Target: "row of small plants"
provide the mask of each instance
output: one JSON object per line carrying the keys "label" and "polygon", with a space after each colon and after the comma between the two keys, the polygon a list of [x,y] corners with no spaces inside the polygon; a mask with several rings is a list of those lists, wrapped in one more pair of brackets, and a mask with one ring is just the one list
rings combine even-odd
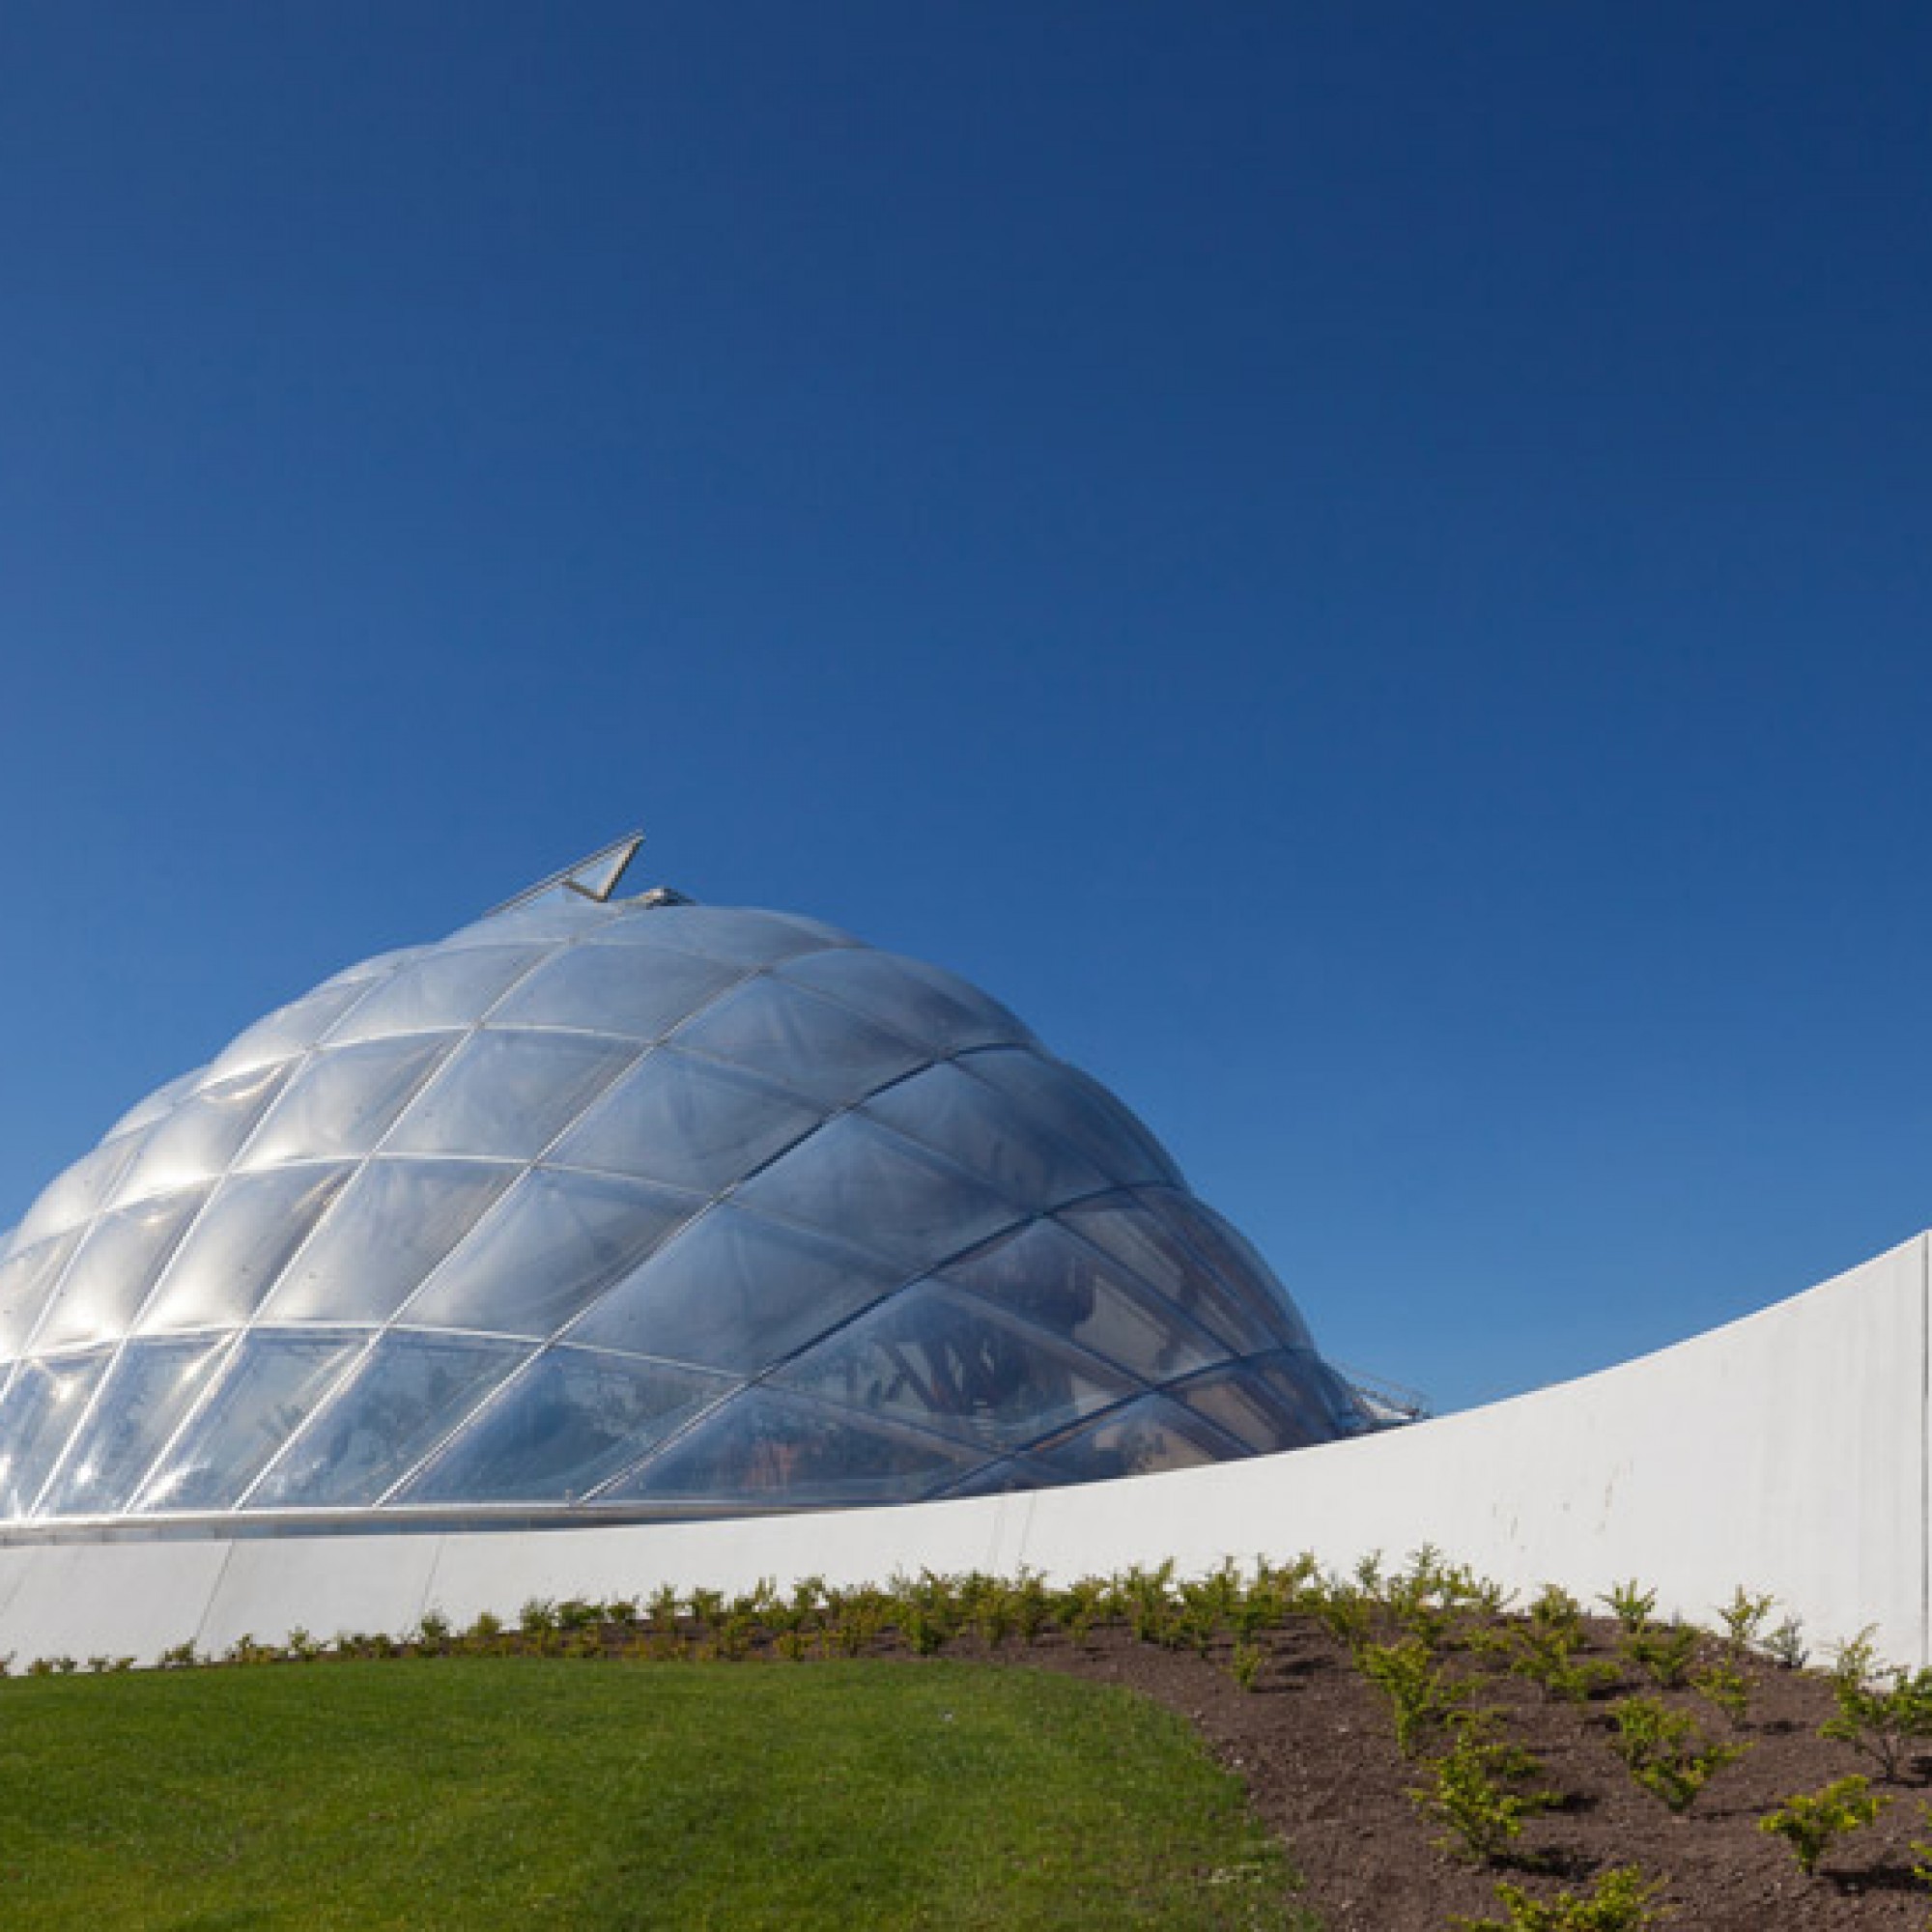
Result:
{"label": "row of small plants", "polygon": [[[811,1577],[783,1591],[767,1582],[740,1595],[665,1587],[646,1598],[531,1600],[512,1622],[486,1612],[464,1628],[432,1611],[408,1637],[347,1632],[326,1640],[298,1629],[277,1645],[244,1635],[217,1655],[183,1643],[160,1657],[162,1667],[454,1656],[628,1657],[667,1662],[804,1661],[863,1655],[889,1640],[925,1657],[970,1634],[989,1648],[1035,1646],[1051,1633],[1081,1648],[1103,1627],[1125,1627],[1137,1640],[1214,1659],[1244,1691],[1259,1688],[1271,1634],[1307,1619],[1322,1628],[1389,1705],[1397,1747],[1419,1768],[1413,1800],[1440,1829],[1443,1847],[1489,1868],[1534,1870],[1521,1842],[1527,1820],[1567,1802],[1536,1756],[1509,1735],[1508,1714],[1480,1693],[1500,1675],[1528,1679],[1548,1697],[1588,1707],[1634,1781],[1675,1813],[1690,1810],[1709,1783],[1747,1754],[1754,1672],[1804,1667],[1808,1657],[1797,1623],[1772,1624],[1773,1600],[1739,1590],[1711,1631],[1656,1616],[1656,1594],[1629,1582],[1601,1600],[1616,1627],[1615,1658],[1591,1655],[1584,1605],[1554,1585],[1520,1607],[1510,1593],[1424,1548],[1396,1570],[1371,1556],[1345,1577],[1325,1573],[1313,1555],[1179,1578],[1172,1563],[1053,1586],[1037,1574],[897,1577],[887,1586],[836,1587]],[[1830,1679],[1836,1712],[1820,1733],[1863,1754],[1873,1769],[1791,1797],[1759,1819],[1809,1876],[1848,1834],[1874,1821],[1894,1795],[1872,1787],[1904,1783],[1932,1741],[1932,1670],[1882,1669],[1869,1633],[1835,1649]],[[1455,1920],[1463,1932],[1637,1932],[1660,1921],[1660,1883],[1626,1865],[1605,1872],[1589,1891],[1542,1898],[1499,1878],[1500,1918]],[[70,1656],[34,1659],[26,1675],[69,1674],[83,1667]],[[1914,1872],[1932,1888],[1932,1804]],[[91,1672],[128,1671],[131,1657],[89,1657]]]}
{"label": "row of small plants", "polygon": [[[1391,1577],[1371,1558],[1347,1582],[1332,1582],[1316,1613],[1348,1648],[1359,1672],[1388,1699],[1398,1747],[1424,1768],[1413,1799],[1444,1829],[1441,1845],[1484,1865],[1531,1864],[1519,1848],[1526,1819],[1566,1803],[1536,1756],[1509,1738],[1506,1713],[1477,1699],[1484,1666],[1530,1680],[1548,1697],[1598,1709],[1608,1747],[1637,1785],[1676,1814],[1690,1809],[1712,1779],[1747,1755],[1752,1671],[1768,1666],[1798,1670],[1808,1659],[1797,1622],[1770,1623],[1774,1600],[1739,1589],[1712,1632],[1656,1615],[1657,1595],[1631,1581],[1600,1600],[1618,1627],[1617,1659],[1589,1656],[1584,1606],[1561,1587],[1548,1586],[1517,1616],[1495,1587],[1424,1550]],[[1869,1632],[1837,1648],[1830,1678],[1836,1712],[1819,1732],[1866,1755],[1883,1781],[1900,1783],[1932,1738],[1932,1670],[1881,1669]],[[1504,1918],[1455,1921],[1465,1932],[1632,1932],[1659,1921],[1661,1886],[1631,1866],[1606,1871],[1589,1893],[1540,1900],[1507,1881],[1497,1886]],[[1843,1837],[1875,1820],[1891,1799],[1861,1773],[1791,1797],[1759,1818],[1759,1829],[1782,1840],[1807,1877]],[[1916,1877],[1932,1888],[1932,1840],[1913,1840]],[[1662,1692],[1690,1693],[1698,1703],[1689,1710]],[[1924,1828],[1932,1834],[1932,1805],[1924,1806]]]}

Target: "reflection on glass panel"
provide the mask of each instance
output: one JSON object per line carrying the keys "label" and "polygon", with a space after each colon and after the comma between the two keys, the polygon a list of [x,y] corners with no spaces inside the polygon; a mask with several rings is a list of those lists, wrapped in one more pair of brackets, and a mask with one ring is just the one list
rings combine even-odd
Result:
{"label": "reflection on glass panel", "polygon": [[413,1326],[465,1328],[544,1338],[634,1268],[703,1203],[697,1198],[604,1176],[536,1170],[521,1181],[407,1308],[407,1320]]}
{"label": "reflection on glass panel", "polygon": [[82,1354],[22,1363],[0,1404],[0,1518],[16,1519],[26,1515],[76,1426],[111,1355],[104,1348]]}
{"label": "reflection on glass panel", "polygon": [[1141,1197],[1204,1258],[1239,1299],[1266,1308],[1270,1323],[1283,1346],[1313,1350],[1313,1337],[1288,1293],[1255,1248],[1220,1215],[1191,1195],[1162,1190]]}
{"label": "reflection on glass panel", "polygon": [[1055,1471],[1021,1458],[1012,1458],[991,1463],[938,1492],[945,1499],[961,1499],[975,1496],[995,1495],[1060,1486],[1065,1479]]}
{"label": "reflection on glass panel", "polygon": [[893,1086],[866,1103],[863,1111],[902,1134],[948,1156],[1019,1205],[1038,1211],[1106,1188],[1111,1182],[1066,1146],[1042,1131],[997,1090],[944,1062]]}
{"label": "reflection on glass panel", "polygon": [[786,915],[745,909],[691,905],[649,907],[609,932],[609,938],[629,939],[633,931],[656,944],[680,948],[728,963],[750,968],[769,965],[800,953],[851,943],[847,937],[816,922]]}
{"label": "reflection on glass panel", "polygon": [[980,1301],[925,1282],[904,1290],[776,1373],[774,1383],[872,1414],[894,1416],[1010,1449],[1134,1394],[1137,1387],[1116,1372],[1063,1347]]}
{"label": "reflection on glass panel", "polygon": [[1227,1347],[1192,1322],[1116,1262],[1051,1220],[1041,1220],[949,1267],[945,1276],[1052,1333],[1061,1334],[1149,1381],[1162,1381],[1224,1359]]}
{"label": "reflection on glass panel", "polygon": [[212,1379],[230,1339],[226,1338],[132,1343],[123,1351],[99,1399],[93,1407],[37,1513],[43,1517],[104,1514],[121,1511],[152,1463]]}
{"label": "reflection on glass panel", "polygon": [[830,1108],[854,1100],[924,1063],[930,1057],[923,1050],[836,1003],[762,975],[724,996],[672,1037],[677,1045],[769,1078]]}
{"label": "reflection on glass panel", "polygon": [[726,1378],[563,1347],[546,1351],[493,1401],[426,1469],[390,1499],[410,1505],[480,1501],[565,1502],[580,1499],[731,1386]]}
{"label": "reflection on glass panel", "polygon": [[811,1130],[822,1117],[820,1111],[737,1071],[665,1047],[648,1054],[592,1108],[555,1148],[553,1157],[558,1164],[629,1174],[710,1194],[741,1179]]}
{"label": "reflection on glass panel", "polygon": [[1315,1422],[1318,1406],[1303,1394],[1300,1404],[1285,1403],[1279,1390],[1233,1365],[1169,1390],[1169,1394],[1252,1450],[1264,1453],[1303,1446],[1332,1437],[1333,1428],[1324,1417]]}
{"label": "reflection on glass panel", "polygon": [[212,1063],[208,1077],[221,1079],[245,1069],[295,1057],[310,1048],[370,991],[370,982],[348,982],[325,986],[275,1011],[244,1032]]}
{"label": "reflection on glass panel", "polygon": [[393,1330],[381,1337],[368,1358],[278,1460],[246,1500],[247,1508],[351,1507],[371,1504],[412,1469],[498,1382],[530,1354],[528,1345]]}
{"label": "reflection on glass panel", "polygon": [[15,1251],[61,1233],[82,1226],[99,1210],[125,1168],[142,1144],[138,1136],[127,1135],[100,1146],[65,1170],[39,1197],[14,1234]]}
{"label": "reflection on glass panel", "polygon": [[842,1244],[757,1219],[727,1206],[717,1206],[697,1219],[593,1310],[571,1339],[590,1345],[750,1373],[763,1368],[888,1292],[900,1279],[881,1264]]}
{"label": "reflection on glass panel", "polygon": [[114,1189],[114,1204],[119,1206],[195,1183],[211,1181],[220,1177],[287,1077],[291,1062],[257,1068],[185,1096],[150,1131]]}
{"label": "reflection on glass panel", "polygon": [[404,967],[381,984],[328,1036],[330,1045],[397,1035],[466,1029],[477,1023],[510,986],[545,954],[542,948],[508,945],[480,947],[450,952],[438,950]]}
{"label": "reflection on glass panel", "polygon": [[743,968],[668,948],[591,944],[570,948],[551,958],[511,993],[492,1017],[493,1026],[553,1026],[622,1034],[643,1040],[655,1039],[743,977]]}
{"label": "reflection on glass panel", "polygon": [[343,1185],[351,1171],[349,1166],[310,1164],[256,1175],[234,1176],[222,1183],[200,1221],[180,1248],[138,1325],[143,1334],[245,1321]]}
{"label": "reflection on glass panel", "polygon": [[138,1311],[207,1197],[207,1189],[195,1188],[147,1201],[99,1220],[78,1251],[53,1297],[32,1345],[39,1350],[104,1339],[120,1339]]}
{"label": "reflection on glass panel", "polygon": [[523,1169],[504,1163],[377,1158],[356,1175],[313,1238],[288,1265],[266,1304],[266,1315],[276,1321],[382,1321],[393,1313],[450,1252]]}
{"label": "reflection on glass panel", "polygon": [[1149,1395],[1035,1452],[1038,1459],[1069,1480],[1084,1481],[1150,1473],[1233,1458],[1240,1453],[1237,1443],[1196,1415],[1158,1395]]}
{"label": "reflection on glass panel", "polygon": [[1114,1195],[1061,1210],[1066,1224],[1138,1274],[1200,1324],[1224,1341],[1233,1354],[1261,1352],[1293,1340],[1264,1303],[1250,1303],[1236,1295],[1164,1220],[1131,1196]]}
{"label": "reflection on glass panel", "polygon": [[536,1157],[638,1055],[635,1045],[580,1035],[551,1032],[485,1032],[469,1037],[443,1071],[408,1110],[389,1141],[390,1151],[457,1152],[525,1158]]}
{"label": "reflection on glass panel", "polygon": [[1141,1182],[1179,1183],[1179,1170],[1147,1128],[1106,1090],[1068,1065],[1037,1053],[997,1049],[970,1054],[961,1064],[967,1071],[1004,1092],[1039,1130],[1051,1132],[1075,1148],[1117,1183]]}
{"label": "reflection on glass panel", "polygon": [[425,952],[426,948],[419,946],[393,950],[357,962],[346,968],[324,982],[327,987],[374,980],[388,976]]}
{"label": "reflection on glass panel", "polygon": [[175,1104],[203,1080],[207,1068],[196,1068],[174,1079],[148,1095],[120,1118],[103,1137],[103,1141],[112,1141],[140,1128],[151,1125],[169,1112]]}
{"label": "reflection on glass panel", "polygon": [[0,1362],[13,1357],[23,1349],[46,1299],[80,1239],[78,1231],[72,1231],[9,1255],[0,1264]]}
{"label": "reflection on glass panel", "polygon": [[813,953],[785,965],[782,979],[826,994],[923,1044],[933,1053],[952,1053],[978,1046],[1031,1043],[1034,1037],[1012,1013],[961,980],[926,963],[889,952],[857,948]]}
{"label": "reflection on glass panel", "polygon": [[1019,1210],[951,1163],[855,1115],[836,1118],[740,1189],[736,1199],[748,1209],[856,1240],[917,1270],[933,1266],[1022,1217]]}
{"label": "reflection on glass panel", "polygon": [[513,909],[489,916],[463,928],[440,944],[448,949],[468,949],[512,942],[546,947],[590,935],[621,917],[620,909],[589,900],[578,894],[558,892],[538,900],[531,900]]}
{"label": "reflection on glass panel", "polygon": [[731,1399],[676,1442],[599,1496],[599,1501],[640,1500],[741,1508],[824,1506],[921,1499],[980,1460],[983,1452],[965,1445],[763,1389],[749,1388]]}
{"label": "reflection on glass panel", "polygon": [[286,1160],[364,1154],[373,1149],[449,1052],[455,1036],[388,1037],[348,1047],[327,1046],[305,1065],[242,1158],[243,1168],[262,1168]]}
{"label": "reflection on glass panel", "polygon": [[362,1335],[253,1331],[237,1344],[232,1368],[186,1430],[170,1447],[137,1497],[134,1507],[140,1512],[220,1510],[234,1505],[366,1342]]}
{"label": "reflection on glass panel", "polygon": [[1359,1433],[1371,1426],[1352,1389],[1336,1371],[1312,1350],[1289,1350],[1275,1355],[1252,1358],[1244,1365],[1253,1378],[1263,1383],[1310,1435],[1310,1439],[1325,1439]]}

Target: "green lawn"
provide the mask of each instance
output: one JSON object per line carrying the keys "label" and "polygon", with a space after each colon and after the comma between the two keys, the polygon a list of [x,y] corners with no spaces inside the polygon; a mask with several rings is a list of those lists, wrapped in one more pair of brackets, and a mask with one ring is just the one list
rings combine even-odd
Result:
{"label": "green lawn", "polygon": [[228,1668],[159,1674],[19,1680],[0,1685],[0,1925],[41,1928],[597,1928],[1239,1927],[1293,1925],[1282,1859],[1179,1719],[1123,1692],[1038,1673],[951,1664],[695,1665],[482,1660]]}

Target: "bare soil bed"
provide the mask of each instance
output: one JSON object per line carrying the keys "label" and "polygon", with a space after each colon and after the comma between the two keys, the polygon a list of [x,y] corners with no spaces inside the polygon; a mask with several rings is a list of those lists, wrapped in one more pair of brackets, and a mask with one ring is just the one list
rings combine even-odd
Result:
{"label": "bare soil bed", "polygon": [[[1748,1713],[1736,1726],[1690,1691],[1661,1692],[1626,1668],[1622,1692],[1648,1691],[1695,1714],[1706,1729],[1749,1746],[1744,1758],[1719,1773],[1688,1810],[1676,1814],[1635,1782],[1612,1748],[1605,1695],[1580,1704],[1548,1696],[1530,1681],[1471,1662],[1480,1700],[1505,1710],[1509,1739],[1535,1752],[1563,1805],[1527,1821],[1516,1865],[1479,1868],[1437,1844],[1440,1833],[1408,1794],[1422,1781],[1422,1767],[1397,1750],[1389,1704],[1352,1666],[1348,1651],[1311,1621],[1262,1635],[1268,1657],[1248,1691],[1228,1674],[1224,1639],[1206,1658],[1139,1641],[1118,1625],[1094,1632],[1084,1649],[1050,1632],[1032,1650],[1003,1645],[999,1657],[1130,1686],[1185,1714],[1246,1782],[1258,1811],[1282,1836],[1308,1885],[1303,1898],[1334,1932],[1441,1932],[1456,1915],[1501,1917],[1493,1886],[1501,1877],[1543,1898],[1585,1889],[1602,1870],[1633,1863],[1660,1884],[1671,1932],[1836,1932],[1836,1928],[1924,1928],[1932,1917],[1932,1892],[1913,1874],[1912,1837],[1928,1837],[1922,1765],[1902,1784],[1873,1786],[1891,1800],[1875,1824],[1849,1833],[1811,1877],[1803,1876],[1785,1843],[1758,1830],[1758,1819],[1792,1795],[1875,1766],[1848,1747],[1817,1736],[1834,1709],[1830,1685],[1816,1674],[1750,1661]],[[1620,1663],[1612,1627],[1592,1622],[1586,1655]],[[961,1636],[948,1654],[985,1654],[976,1638]]]}

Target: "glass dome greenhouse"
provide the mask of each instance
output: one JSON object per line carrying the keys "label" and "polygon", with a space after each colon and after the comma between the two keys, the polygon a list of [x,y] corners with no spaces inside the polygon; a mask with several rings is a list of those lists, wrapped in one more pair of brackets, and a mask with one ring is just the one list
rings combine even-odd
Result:
{"label": "glass dome greenhouse", "polygon": [[0,1252],[0,1519],[12,1525],[220,1523],[267,1528],[664,1519],[910,1501],[1129,1474],[1321,1442],[1369,1425],[1353,1389],[1320,1358],[1289,1296],[1247,1242],[1192,1194],[1155,1139],[1108,1092],[1051,1055],[1007,1009],[951,975],[797,916],[696,905],[666,893],[610,897],[635,842],[440,942],[358,964],[242,1033],[213,1063],[153,1094],[43,1192]]}

